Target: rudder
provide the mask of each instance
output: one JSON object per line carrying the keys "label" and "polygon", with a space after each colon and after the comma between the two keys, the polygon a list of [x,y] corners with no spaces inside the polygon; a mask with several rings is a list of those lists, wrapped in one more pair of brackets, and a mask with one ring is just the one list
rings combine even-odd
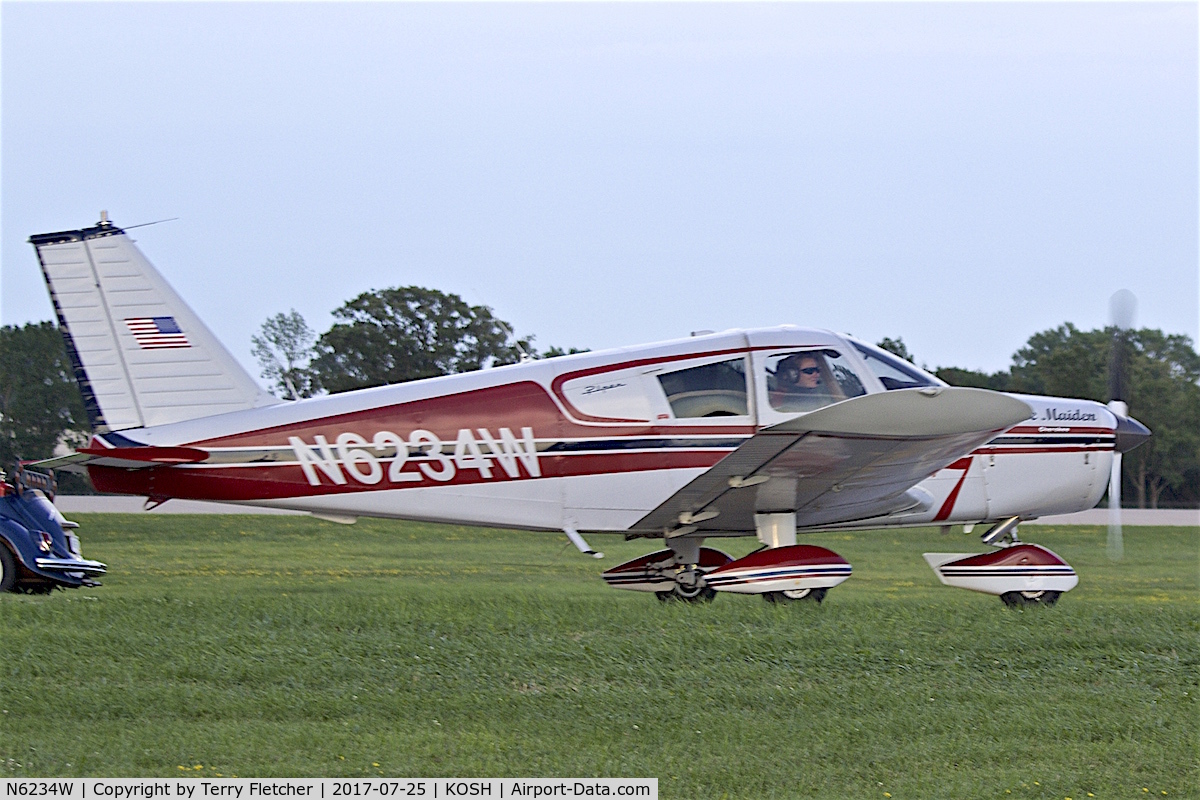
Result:
{"label": "rudder", "polygon": [[102,220],[91,228],[31,236],[85,404],[93,430],[101,432],[167,424],[216,414],[279,403],[278,399],[264,392],[148,261],[123,230],[111,224],[102,211]]}

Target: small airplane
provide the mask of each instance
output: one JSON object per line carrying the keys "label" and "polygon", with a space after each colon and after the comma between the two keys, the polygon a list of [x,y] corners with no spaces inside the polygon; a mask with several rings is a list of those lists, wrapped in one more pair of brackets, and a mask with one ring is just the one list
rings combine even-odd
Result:
{"label": "small airplane", "polygon": [[[94,431],[88,446],[37,466],[85,468],[98,491],[146,496],[149,507],[175,497],[298,510],[346,524],[364,516],[563,532],[581,551],[599,557],[582,536],[602,532],[663,541],[663,548],[602,573],[613,587],[656,593],[660,599],[709,600],[718,592],[760,594],[770,601],[817,600],[851,575],[851,565],[827,548],[797,543],[797,535],[814,531],[987,524],[985,554],[926,554],[943,583],[1001,596],[1007,604],[1050,603],[1078,583],[1074,570],[1048,549],[1017,540],[1019,521],[1092,508],[1103,495],[1114,453],[1128,451],[1151,434],[1142,424],[1089,400],[1028,396],[954,387],[875,346],[833,332],[791,326],[694,334],[677,340],[559,357],[295,401],[283,401],[263,391],[105,212],[93,227],[31,236]],[[722,537],[756,537],[763,547],[738,560],[702,543]]]}

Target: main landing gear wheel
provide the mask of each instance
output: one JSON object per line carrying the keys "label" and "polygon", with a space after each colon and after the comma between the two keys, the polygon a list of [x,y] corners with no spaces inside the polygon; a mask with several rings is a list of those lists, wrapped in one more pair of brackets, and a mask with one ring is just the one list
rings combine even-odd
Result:
{"label": "main landing gear wheel", "polygon": [[695,603],[708,602],[712,601],[716,594],[716,590],[708,586],[704,579],[704,571],[693,565],[677,570],[674,575],[675,585],[671,590],[656,592],[656,596],[660,601],[665,602],[674,600]]}
{"label": "main landing gear wheel", "polygon": [[15,586],[18,574],[16,562],[14,557],[4,544],[0,543],[0,593],[5,592],[14,591]]}
{"label": "main landing gear wheel", "polygon": [[1047,606],[1053,606],[1061,596],[1061,591],[1042,590],[1044,591],[1015,591],[1003,593],[1000,598],[1008,608],[1040,605]]}
{"label": "main landing gear wheel", "polygon": [[662,602],[677,601],[695,603],[711,602],[716,597],[716,591],[708,586],[700,587],[695,586],[689,587],[678,585],[672,590],[668,591],[656,592],[656,597]]}
{"label": "main landing gear wheel", "polygon": [[811,588],[763,593],[763,599],[771,603],[787,603],[805,601],[820,604],[825,597],[828,589],[823,587],[820,588]]}

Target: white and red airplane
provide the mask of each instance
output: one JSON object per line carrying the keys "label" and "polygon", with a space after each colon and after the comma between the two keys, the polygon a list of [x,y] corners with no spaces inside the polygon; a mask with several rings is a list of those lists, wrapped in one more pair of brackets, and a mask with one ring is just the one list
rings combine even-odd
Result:
{"label": "white and red airplane", "polygon": [[[295,509],[343,523],[365,516],[564,532],[583,552],[593,553],[580,534],[601,532],[663,540],[665,548],[603,573],[612,586],[654,592],[662,599],[710,599],[716,591],[761,594],[770,600],[817,599],[850,575],[850,564],[828,549],[796,543],[798,531],[992,523],[983,540],[998,549],[982,554],[926,554],[944,583],[1000,595],[1008,602],[1051,602],[1078,581],[1072,568],[1045,548],[1016,542],[1017,522],[1091,508],[1103,495],[1114,451],[1126,451],[1150,434],[1143,426],[1093,401],[1005,394],[954,387],[873,346],[833,332],[789,326],[707,333],[673,341],[559,357],[285,403],[263,391],[180,298],[126,235],[103,216],[94,227],[32,236],[94,432],[89,446],[41,466],[85,466],[97,490],[147,496],[148,504],[181,498]],[[738,560],[702,544],[706,538],[756,536],[764,547]]]}

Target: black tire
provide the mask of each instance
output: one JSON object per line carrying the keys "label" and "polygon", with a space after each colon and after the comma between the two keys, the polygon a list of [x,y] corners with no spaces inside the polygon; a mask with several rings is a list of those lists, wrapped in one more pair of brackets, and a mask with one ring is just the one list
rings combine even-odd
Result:
{"label": "black tire", "polygon": [[1053,606],[1058,600],[1061,595],[1060,591],[1043,590],[1035,592],[1019,591],[1007,592],[1000,596],[1001,601],[1010,608],[1018,608],[1028,606]]}
{"label": "black tire", "polygon": [[1026,605],[1038,605],[1051,606],[1055,604],[1062,592],[1054,591],[1045,590],[1036,592],[1019,592]]}
{"label": "black tire", "polygon": [[18,570],[16,559],[5,544],[0,543],[0,592],[8,592],[15,591],[18,574]]}
{"label": "black tire", "polygon": [[1043,606],[1054,606],[1062,594],[1058,591],[1046,591],[1043,595],[1040,601]]}
{"label": "black tire", "polygon": [[710,602],[716,597],[716,591],[710,587],[705,586],[686,590],[677,585],[673,590],[656,593],[657,598],[663,602],[675,601],[693,603],[703,603]]}
{"label": "black tire", "polygon": [[818,604],[822,602],[828,591],[827,587],[763,593],[763,597],[767,602],[776,603],[809,602]]}

